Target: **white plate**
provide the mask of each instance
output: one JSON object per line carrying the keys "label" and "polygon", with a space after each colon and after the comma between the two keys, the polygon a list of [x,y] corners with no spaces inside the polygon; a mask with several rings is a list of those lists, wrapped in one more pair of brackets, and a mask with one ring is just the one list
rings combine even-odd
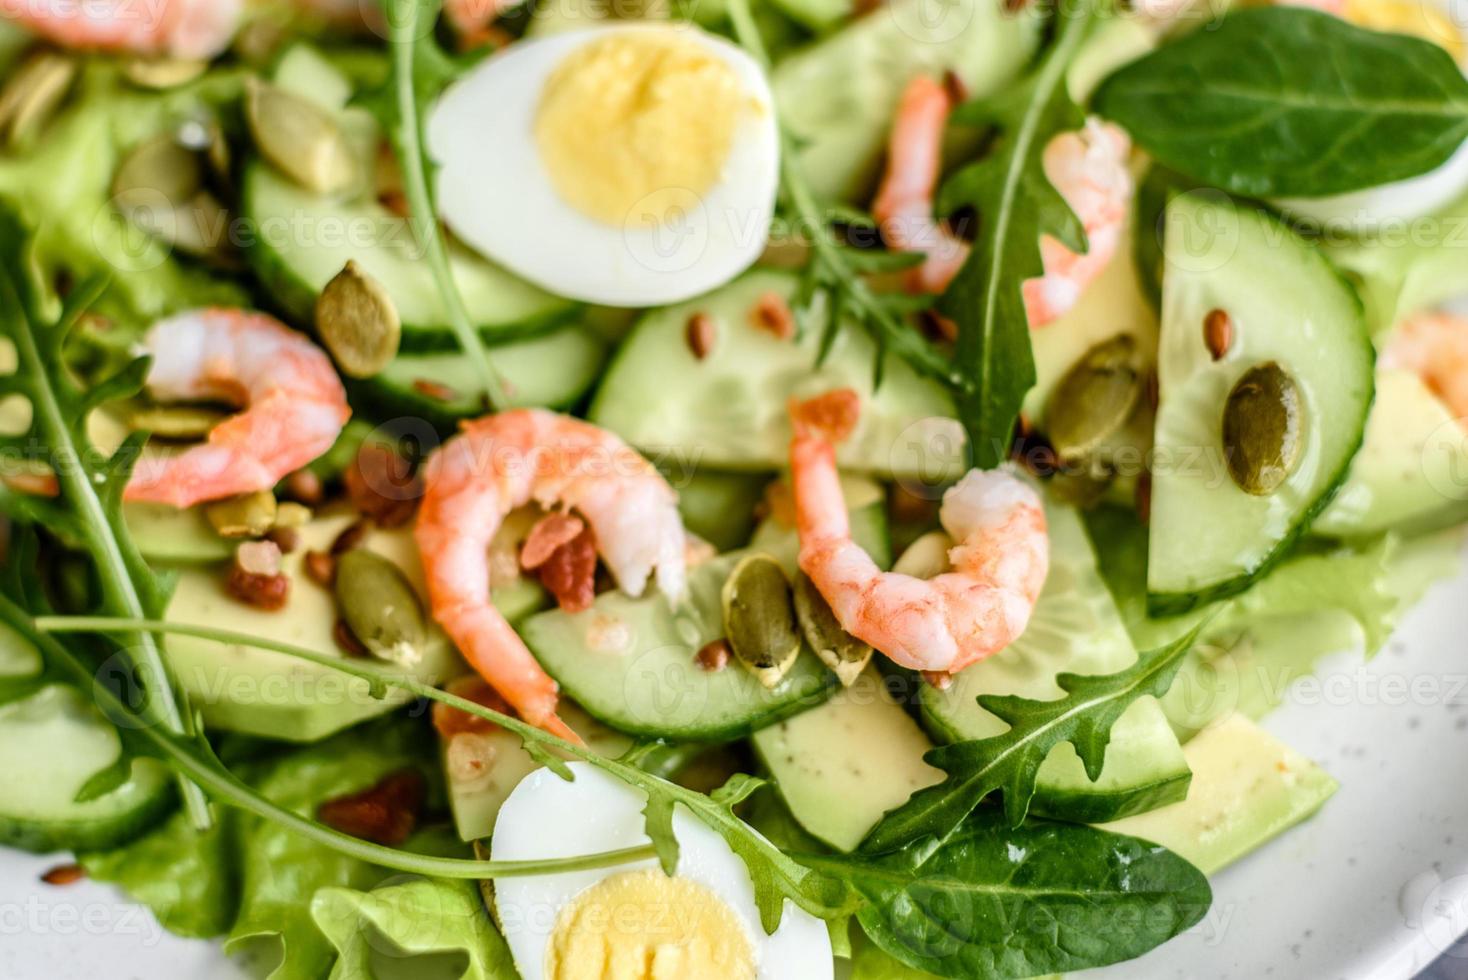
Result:
{"label": "white plate", "polygon": [[[1331,658],[1317,683],[1295,688],[1286,704],[1266,724],[1291,746],[1322,763],[1341,783],[1341,790],[1316,817],[1215,878],[1215,905],[1201,925],[1149,956],[1090,976],[1134,980],[1279,978],[1406,980],[1450,947],[1468,925],[1468,690],[1468,574],[1434,588],[1382,654],[1363,668],[1358,654]],[[88,882],[54,889],[39,882],[39,874],[63,861],[0,850],[0,976],[9,980],[94,980],[119,977],[228,979],[247,976],[211,943],[181,940],[163,933],[147,913],[109,888]]]}

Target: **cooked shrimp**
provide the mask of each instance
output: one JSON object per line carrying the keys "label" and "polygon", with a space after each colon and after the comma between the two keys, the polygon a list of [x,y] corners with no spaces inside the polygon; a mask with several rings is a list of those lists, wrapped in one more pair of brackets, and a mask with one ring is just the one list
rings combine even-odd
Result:
{"label": "cooked shrimp", "polygon": [[1025,630],[1048,571],[1048,534],[1043,509],[1035,489],[1010,472],[973,470],[944,494],[939,521],[957,544],[948,552],[954,570],[927,580],[882,571],[853,540],[835,459],[834,435],[824,419],[831,399],[854,397],[850,392],[834,392],[790,407],[795,429],[791,452],[800,566],[825,597],[843,628],[901,665],[928,673],[938,684],[967,666],[1003,650]]}
{"label": "cooked shrimp", "polygon": [[508,36],[495,29],[494,24],[501,14],[524,0],[445,0],[443,7],[443,16],[465,47],[476,47],[485,43],[502,43],[508,40]]}
{"label": "cooked shrimp", "polygon": [[0,17],[16,21],[58,45],[76,49],[123,52],[191,59],[210,59],[224,51],[232,40],[240,23],[244,0],[18,0],[0,0]]}
{"label": "cooked shrimp", "polygon": [[1399,325],[1387,344],[1380,358],[1381,367],[1409,370],[1417,374],[1463,424],[1468,428],[1468,318],[1443,312],[1428,312],[1409,317]]}
{"label": "cooked shrimp", "polygon": [[947,87],[929,76],[919,75],[908,84],[901,98],[890,139],[887,169],[871,209],[887,243],[897,250],[926,252],[924,263],[908,271],[906,285],[912,293],[941,293],[956,275],[968,256],[968,246],[933,217],[933,204],[940,174],[943,135],[954,100]]}
{"label": "cooked shrimp", "polygon": [[465,424],[461,433],[434,452],[425,469],[425,491],[415,531],[434,616],[474,668],[529,722],[573,741],[578,737],[556,716],[557,685],[541,668],[517,634],[491,603],[487,548],[508,512],[529,503],[574,509],[594,533],[596,549],[623,591],[640,596],[653,573],[661,592],[677,600],[685,590],[684,533],[674,491],[650,463],[614,435],[588,423],[547,411],[526,409],[505,412]]}
{"label": "cooked shrimp", "polygon": [[149,393],[162,400],[221,400],[244,406],[244,410],[213,428],[206,443],[172,456],[143,458],[136,467],[125,493],[127,500],[167,503],[182,508],[206,501],[267,489],[331,449],[350,415],[344,389],[327,355],[311,341],[267,315],[228,309],[208,309],[186,313],[159,322],[149,332],[144,343],[153,360],[147,379]]}
{"label": "cooked shrimp", "polygon": [[1082,131],[1060,134],[1047,145],[1042,158],[1046,177],[1065,199],[1085,228],[1088,250],[1078,255],[1049,235],[1041,236],[1040,248],[1045,275],[1022,284],[1027,316],[1031,328],[1043,327],[1071,310],[1088,285],[1105,269],[1116,254],[1134,191],[1134,182],[1127,164],[1131,146],[1128,135],[1116,125],[1090,118]]}
{"label": "cooked shrimp", "polygon": [[[1133,180],[1126,164],[1131,142],[1119,127],[1091,119],[1082,131],[1057,135],[1043,153],[1044,172],[1082,222],[1088,237],[1088,252],[1076,255],[1051,236],[1042,236],[1040,246],[1045,276],[1023,283],[1028,320],[1032,328],[1046,325],[1072,308],[1083,291],[1115,255],[1133,191]],[[942,137],[954,99],[946,87],[930,77],[918,76],[908,85],[901,100],[890,140],[887,169],[872,208],[886,241],[898,250],[927,252],[924,263],[909,272],[906,286],[912,292],[941,293],[966,261],[970,248],[933,217],[933,202],[940,174]]]}

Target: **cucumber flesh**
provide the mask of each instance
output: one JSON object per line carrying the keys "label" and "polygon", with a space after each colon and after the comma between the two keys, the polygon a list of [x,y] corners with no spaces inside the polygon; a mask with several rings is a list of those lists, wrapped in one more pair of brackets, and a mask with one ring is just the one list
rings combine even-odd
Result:
{"label": "cucumber flesh", "polygon": [[0,843],[42,853],[58,850],[93,850],[114,847],[147,829],[173,804],[173,783],[167,767],[153,759],[134,760],[128,780],[103,796],[77,803],[76,796],[91,778],[115,764],[123,750],[117,731],[76,688],[59,684],[44,687],[29,696],[0,706],[0,777],[7,789],[0,796]]}
{"label": "cucumber flesh", "polygon": [[[1026,632],[1005,650],[960,672],[944,692],[924,683],[920,695],[924,717],[935,737],[945,741],[977,739],[1001,734],[1008,726],[976,703],[980,695],[1014,695],[1048,701],[1064,695],[1054,679],[1058,673],[1105,674],[1122,670],[1135,662],[1137,654],[1113,600],[1099,574],[1088,537],[1074,509],[1052,506],[1047,509],[1052,556],[1049,577]],[[1092,783],[1071,743],[1055,747],[1040,768],[1032,809],[1039,814],[1081,822],[1110,821],[1184,799],[1191,777],[1182,750],[1157,700],[1146,696],[1133,704],[1114,725],[1100,778]]]}
{"label": "cucumber flesh", "polygon": [[[366,191],[349,200],[314,194],[291,181],[258,159],[246,165],[242,187],[243,214],[257,233],[246,254],[259,279],[284,311],[299,323],[311,323],[316,297],[351,259],[387,289],[402,319],[404,350],[454,350],[457,346],[442,299],[408,222],[391,212]],[[578,304],[545,292],[456,245],[450,249],[451,269],[472,321],[490,338],[545,330],[576,315]],[[281,57],[273,76],[275,85],[308,99],[332,113],[359,148],[362,173],[374,173],[380,138],[376,123],[365,110],[347,105],[352,93],[351,81],[309,45],[297,44]]]}
{"label": "cucumber flesh", "polygon": [[[856,390],[861,397],[861,416],[854,433],[837,448],[842,470],[909,477],[936,484],[959,477],[965,468],[964,436],[950,396],[937,382],[917,376],[905,362],[889,355],[881,388],[873,393],[874,343],[859,326],[844,324],[827,359],[816,368],[820,331],[809,330],[798,340],[781,339],[754,325],[750,315],[763,295],[773,293],[789,301],[796,289],[796,276],[788,272],[761,268],[704,297],[654,311],[643,318],[611,364],[590,411],[591,421],[615,432],[652,456],[675,454],[713,468],[734,471],[768,471],[786,467],[791,436],[787,403],[790,397],[810,397],[842,386]],[[715,322],[715,345],[703,360],[695,356],[686,342],[688,320],[701,312]]]}
{"label": "cucumber flesh", "polygon": [[720,551],[728,551],[742,547],[748,542],[755,524],[755,510],[771,478],[769,474],[745,473],[727,473],[702,469],[690,474],[682,473],[672,460],[660,460],[660,468],[679,494],[679,509],[686,530],[699,536]]}
{"label": "cucumber flesh", "polygon": [[[1211,194],[1193,193],[1177,196],[1167,208],[1155,466],[1153,472],[1148,581],[1149,601],[1155,613],[1172,613],[1243,591],[1287,552],[1341,485],[1361,444],[1374,392],[1374,354],[1356,295],[1320,252],[1276,220]],[[1220,421],[1231,390],[1247,371],[1266,362],[1277,362],[1299,387],[1304,405],[1303,446],[1296,468],[1274,492],[1260,497],[1240,490],[1229,474]],[[1224,310],[1232,324],[1232,343],[1217,360],[1205,344],[1203,323],[1213,310]]]}
{"label": "cucumber flesh", "polygon": [[773,689],[765,688],[748,672],[732,661],[721,670],[709,672],[696,665],[695,654],[705,645],[724,636],[721,592],[726,579],[743,553],[733,551],[698,566],[689,574],[689,594],[677,609],[655,591],[635,599],[615,589],[598,596],[589,610],[571,615],[557,609],[531,617],[520,625],[519,633],[546,671],[593,717],[627,734],[678,741],[719,741],[736,739],[828,699],[839,683],[809,648],[802,650],[786,677]]}

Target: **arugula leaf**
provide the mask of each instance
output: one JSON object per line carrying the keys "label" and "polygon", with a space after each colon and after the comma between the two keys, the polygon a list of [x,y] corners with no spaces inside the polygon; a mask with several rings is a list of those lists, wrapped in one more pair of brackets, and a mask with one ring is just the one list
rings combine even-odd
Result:
{"label": "arugula leaf", "polygon": [[949,774],[944,781],[915,793],[906,803],[887,813],[862,842],[860,854],[877,855],[906,850],[917,863],[954,833],[989,794],[1000,790],[1004,797],[1004,813],[1011,826],[1017,827],[1025,820],[1040,766],[1055,746],[1070,741],[1092,781],[1100,777],[1113,724],[1140,696],[1164,696],[1204,624],[1199,624],[1173,643],[1141,655],[1133,666],[1111,675],[1085,676],[1066,673],[1057,676],[1057,684],[1067,694],[1056,700],[1038,701],[1011,695],[980,695],[979,705],[1011,726],[1004,734],[937,747],[926,754],[925,761]]}
{"label": "arugula leaf", "polygon": [[1165,165],[1205,183],[1244,196],[1327,196],[1401,180],[1430,171],[1447,161],[1468,136],[1468,83],[1447,51],[1421,38],[1363,30],[1331,15],[1298,7],[1266,7],[1230,13],[1216,29],[1196,31],[1119,70],[1105,82],[1095,98],[1099,112],[1126,128],[1140,145]]}
{"label": "arugula leaf", "polygon": [[[144,385],[149,361],[137,359],[119,373],[84,388],[67,373],[62,353],[69,335],[92,302],[103,292],[104,284],[97,281],[75,288],[56,323],[44,326],[41,295],[30,278],[35,267],[29,248],[30,233],[9,201],[0,202],[0,334],[13,343],[17,370],[0,376],[0,398],[19,395],[29,403],[32,415],[26,433],[0,435],[0,448],[19,458],[32,458],[40,446],[44,463],[56,478],[60,494],[53,502],[22,501],[12,492],[0,496],[0,506],[13,506],[12,515],[22,520],[42,519],[46,526],[78,542],[94,562],[104,614],[135,618],[162,614],[168,589],[147,565],[131,541],[121,514],[122,495],[147,434],[134,433],[108,458],[90,442],[85,426],[92,411],[105,403],[137,394]],[[188,705],[175,694],[158,637],[144,631],[130,637],[127,652],[144,695],[140,713],[146,722],[189,737],[198,736]],[[183,797],[193,823],[202,830],[212,822],[206,800],[198,788],[183,780]]]}
{"label": "arugula leaf", "polygon": [[[781,126],[781,198],[793,226],[809,235],[810,256],[803,269],[793,306],[800,329],[818,329],[822,335],[817,364],[824,362],[844,321],[857,324],[871,335],[878,347],[873,371],[879,388],[887,353],[897,354],[917,371],[956,389],[965,379],[946,354],[927,341],[909,320],[907,315],[927,307],[929,302],[900,293],[877,293],[863,277],[865,273],[901,269],[921,261],[921,257],[857,249],[837,239],[831,224],[849,217],[833,209],[823,210],[802,171],[795,139]],[[730,0],[727,9],[737,42],[768,71],[769,59],[747,0]]]}
{"label": "arugula leaf", "polygon": [[898,962],[940,976],[970,978],[1019,978],[1098,967],[1139,956],[1199,921],[1213,900],[1207,877],[1180,857],[1157,845],[1082,825],[1031,821],[1016,829],[996,810],[987,808],[974,814],[918,869],[898,855],[875,859],[819,857],[809,859],[812,866],[845,877],[869,902],[857,915],[868,937]]}
{"label": "arugula leaf", "polygon": [[1029,75],[998,98],[962,105],[952,116],[953,123],[994,124],[1003,135],[990,155],[952,175],[940,191],[938,207],[943,214],[971,205],[980,217],[980,228],[967,261],[939,301],[938,310],[959,328],[954,360],[963,381],[959,394],[959,414],[968,432],[974,466],[991,469],[1006,459],[1024,397],[1037,380],[1029,326],[1022,291],[1024,281],[1044,275],[1039,246],[1042,234],[1051,235],[1076,252],[1086,251],[1083,225],[1045,175],[1041,157],[1052,135],[1082,126],[1085,113],[1070,99],[1066,70],[1095,24],[1090,4],[1057,4],[1058,27],[1049,51]]}
{"label": "arugula leaf", "polygon": [[402,172],[404,193],[411,216],[410,222],[439,291],[461,351],[479,376],[490,410],[505,406],[509,398],[504,381],[493,366],[452,274],[432,190],[433,167],[427,155],[424,117],[429,102],[458,76],[461,66],[441,50],[433,39],[433,28],[442,0],[385,0],[384,8],[389,30],[392,71],[382,87],[363,96],[357,102],[375,116],[394,149]]}

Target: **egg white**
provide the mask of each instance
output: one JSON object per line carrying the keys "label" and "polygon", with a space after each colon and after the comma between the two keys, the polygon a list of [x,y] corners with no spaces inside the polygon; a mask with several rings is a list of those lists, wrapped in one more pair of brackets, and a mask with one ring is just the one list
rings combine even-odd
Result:
{"label": "egg white", "polygon": [[[779,142],[773,98],[763,71],[743,50],[688,25],[628,24],[582,30],[517,43],[487,60],[449,88],[431,110],[426,124],[429,152],[439,164],[437,191],[439,214],[459,238],[482,254],[543,288],[574,299],[611,306],[636,307],[663,305],[697,296],[731,280],[758,259],[768,238],[778,184]],[[562,199],[553,186],[534,137],[534,122],[547,79],[563,60],[581,46],[610,34],[676,32],[697,42],[729,66],[760,111],[748,113],[737,129],[720,179],[692,209],[658,227],[613,227],[587,216]]]}
{"label": "egg white", "polygon": [[1448,161],[1436,169],[1409,179],[1338,195],[1312,198],[1284,198],[1273,201],[1280,209],[1326,231],[1353,234],[1377,231],[1392,224],[1408,222],[1438,211],[1468,192],[1468,143],[1464,143]]}
{"label": "egg white", "polygon": [[[492,860],[507,861],[569,857],[648,844],[644,826],[645,795],[586,763],[570,763],[575,782],[566,782],[545,768],[532,773],[517,786],[500,810],[491,844]],[[786,901],[781,925],[773,935],[766,935],[761,925],[749,871],[721,837],[679,807],[673,817],[673,832],[681,848],[677,875],[702,885],[724,900],[743,924],[755,953],[758,976],[763,980],[827,980],[834,975],[834,961],[826,923]],[[495,908],[516,966],[525,980],[544,980],[547,948],[560,911],[584,890],[615,874],[656,867],[655,860],[605,869],[496,880]]]}

